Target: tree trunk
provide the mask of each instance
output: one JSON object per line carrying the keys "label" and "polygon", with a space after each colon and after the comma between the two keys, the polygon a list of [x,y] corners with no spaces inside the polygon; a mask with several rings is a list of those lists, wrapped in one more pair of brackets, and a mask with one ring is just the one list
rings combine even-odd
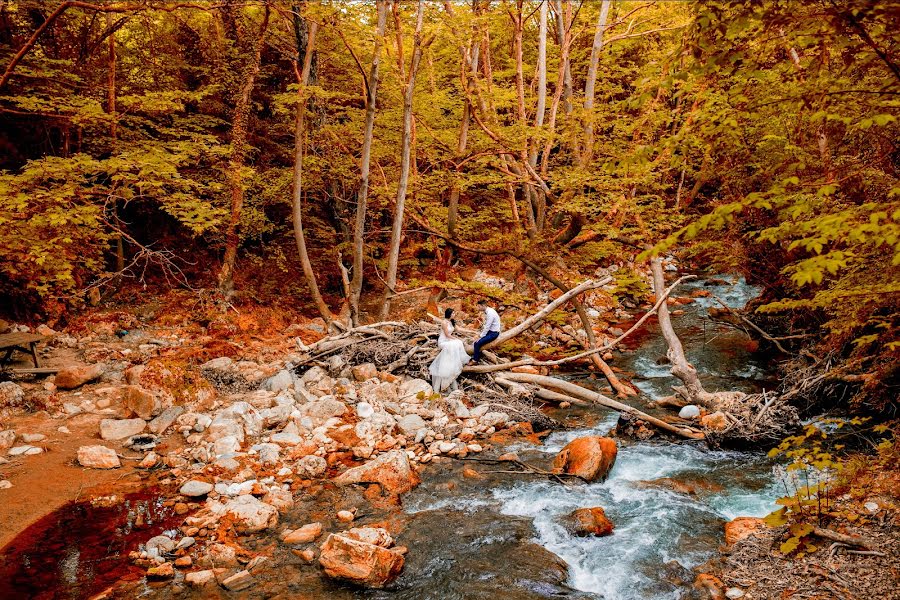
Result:
{"label": "tree trunk", "polygon": [[[423,22],[424,0],[419,0],[418,5],[413,54],[406,83],[404,97],[404,109],[402,131],[401,164],[394,217],[389,251],[385,293],[379,320],[385,320],[390,310],[391,296],[396,293],[396,285],[402,229],[404,218],[405,203],[409,177],[413,119],[412,109],[416,76],[422,53],[421,31]],[[402,43],[398,26],[398,56],[402,56]],[[401,69],[401,78],[405,75]]]}
{"label": "tree trunk", "polygon": [[318,24],[310,21],[305,43],[297,37],[297,51],[298,59],[303,56],[302,68],[298,78],[298,103],[295,124],[295,134],[292,207],[293,229],[303,271],[310,293],[318,311],[327,324],[333,320],[334,316],[322,297],[317,282],[315,273],[308,254],[303,225],[303,162],[305,143],[306,88],[309,82],[311,69],[317,34]]}
{"label": "tree trunk", "polygon": [[609,11],[611,4],[611,0],[603,0],[595,31],[591,54],[590,65],[585,84],[583,139],[580,164],[585,167],[592,159],[594,127],[592,114],[595,98],[595,88],[600,56],[603,45],[603,39]]}
{"label": "tree trunk", "polygon": [[557,389],[576,398],[596,403],[621,412],[636,416],[659,428],[689,439],[705,439],[702,433],[686,428],[672,425],[625,404],[616,401],[603,395],[559,378],[524,373],[506,372],[497,375],[507,380],[518,383],[526,383],[545,388]]}
{"label": "tree trunk", "polygon": [[[678,390],[690,402],[700,404],[708,408],[714,408],[714,403],[700,382],[696,369],[687,360],[681,343],[672,326],[666,302],[662,302],[657,311],[658,319],[661,331],[668,345],[667,356],[672,366],[672,374],[684,383],[684,390]],[[659,297],[665,293],[665,283],[661,257],[653,257],[650,262],[653,280],[654,293]]]}
{"label": "tree trunk", "polygon": [[[469,98],[473,92],[478,69],[479,53],[479,46],[477,41],[473,41],[469,55],[463,48],[462,65],[463,86],[469,90],[463,108],[460,129],[455,158],[457,164],[464,156],[467,146],[472,107]],[[460,193],[459,179],[461,172],[461,168],[455,165],[455,174],[449,195],[448,206],[448,234],[452,239],[457,237],[458,208]],[[470,70],[467,77],[466,69]]]}
{"label": "tree trunk", "polygon": [[226,231],[226,244],[222,267],[218,276],[219,289],[228,296],[235,290],[233,280],[238,246],[240,239],[238,230],[242,213],[244,198],[244,191],[241,171],[244,165],[247,152],[247,137],[251,103],[251,95],[261,64],[261,56],[271,8],[266,4],[264,15],[249,63],[243,73],[232,116],[231,147],[228,168],[228,177],[231,199],[230,217]]}
{"label": "tree trunk", "polygon": [[387,10],[386,0],[377,0],[377,23],[373,57],[367,85],[366,116],[364,138],[361,160],[360,180],[354,230],[352,279],[350,286],[350,295],[349,302],[351,322],[354,327],[359,325],[359,305],[363,283],[364,239],[370,164],[373,136],[380,60],[386,24]]}
{"label": "tree trunk", "polygon": [[[117,143],[116,88],[116,56],[115,31],[109,34],[108,47],[107,97],[107,111],[111,118],[110,126],[111,152],[115,154]],[[116,272],[121,274],[125,270],[124,242],[121,232],[117,232],[115,236],[115,246]],[[118,199],[112,199],[113,218],[117,228],[121,228],[122,224],[119,218],[118,209]],[[107,27],[112,27],[112,14],[107,14],[106,19]]]}

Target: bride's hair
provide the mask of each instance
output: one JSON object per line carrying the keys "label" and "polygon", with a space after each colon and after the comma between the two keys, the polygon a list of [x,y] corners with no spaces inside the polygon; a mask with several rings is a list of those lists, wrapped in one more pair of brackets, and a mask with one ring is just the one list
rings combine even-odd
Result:
{"label": "bride's hair", "polygon": [[455,327],[455,321],[456,320],[452,319],[453,309],[449,307],[445,309],[444,314],[444,318],[450,320],[451,324]]}

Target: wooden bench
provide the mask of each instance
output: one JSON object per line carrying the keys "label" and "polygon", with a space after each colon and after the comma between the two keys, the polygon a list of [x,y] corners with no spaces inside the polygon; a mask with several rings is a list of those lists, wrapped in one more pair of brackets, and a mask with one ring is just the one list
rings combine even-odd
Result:
{"label": "wooden bench", "polygon": [[12,333],[8,334],[0,334],[0,352],[5,351],[5,355],[0,358],[0,367],[2,367],[10,362],[14,351],[19,351],[31,355],[36,369],[40,368],[40,364],[36,349],[37,343],[43,340],[45,336],[27,333]]}

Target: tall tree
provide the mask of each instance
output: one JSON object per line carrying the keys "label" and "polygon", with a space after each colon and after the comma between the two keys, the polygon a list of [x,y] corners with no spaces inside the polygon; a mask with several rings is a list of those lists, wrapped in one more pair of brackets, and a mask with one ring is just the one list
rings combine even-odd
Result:
{"label": "tall tree", "polygon": [[366,116],[360,170],[360,181],[354,225],[353,244],[353,267],[349,302],[351,321],[354,326],[358,326],[360,322],[360,298],[362,293],[365,244],[365,225],[367,213],[367,204],[371,155],[379,78],[379,67],[387,16],[387,0],[376,0],[377,20],[373,56],[366,85]]}
{"label": "tall tree", "polygon": [[[384,320],[390,311],[391,296],[396,293],[396,284],[406,197],[409,178],[413,122],[413,101],[416,77],[423,50],[422,31],[424,12],[424,0],[418,0],[413,52],[408,73],[404,74],[402,56],[402,36],[399,18],[396,22],[397,32],[397,48],[401,79],[405,78],[404,95],[403,120],[401,138],[401,161],[394,216],[390,241],[386,279],[386,288],[380,314],[380,319]],[[394,7],[398,6],[395,0]],[[395,9],[395,15],[399,13]]]}
{"label": "tall tree", "polygon": [[[247,136],[251,107],[251,96],[261,65],[261,60],[270,13],[270,7],[267,1],[262,20],[250,45],[251,51],[239,80],[239,84],[232,113],[231,148],[227,171],[231,202],[229,219],[226,230],[224,258],[218,276],[219,289],[227,295],[234,291],[234,274],[240,238],[239,228],[244,205],[245,183],[242,174],[248,152]],[[234,0],[228,0],[224,9],[226,21],[226,29],[231,31],[235,41],[240,44],[243,35],[241,26],[236,25],[236,17],[233,12],[236,7]]]}
{"label": "tall tree", "polygon": [[298,86],[297,105],[295,123],[292,210],[294,236],[306,282],[313,300],[319,313],[326,322],[330,323],[334,317],[321,294],[307,248],[303,222],[303,162],[306,138],[307,89],[310,79],[318,30],[318,23],[301,18],[299,7],[295,5],[292,16],[295,21],[295,36],[297,55],[295,70]]}

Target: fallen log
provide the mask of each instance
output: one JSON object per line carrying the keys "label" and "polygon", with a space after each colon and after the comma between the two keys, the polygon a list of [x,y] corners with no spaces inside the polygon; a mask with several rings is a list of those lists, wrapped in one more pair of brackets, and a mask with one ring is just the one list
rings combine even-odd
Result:
{"label": "fallen log", "polygon": [[693,279],[694,275],[687,275],[680,278],[669,287],[649,311],[644,314],[637,322],[620,336],[601,347],[591,349],[569,357],[546,361],[539,361],[535,359],[523,359],[498,365],[474,365],[465,367],[463,372],[470,372],[483,373],[507,369],[519,366],[557,366],[611,350],[635,331],[648,319],[655,314],[659,307],[669,296],[679,284],[686,280]]}
{"label": "fallen log", "polygon": [[[573,288],[548,304],[543,308],[514,327],[502,332],[495,340],[490,343],[485,345],[484,348],[491,348],[501,344],[517,336],[545,319],[549,314],[575,297],[589,290],[601,287],[612,281],[612,277],[605,277],[596,281],[588,280]],[[470,343],[466,345],[466,350],[470,353],[474,351],[474,345]]]}
{"label": "fallen log", "polygon": [[685,427],[677,427],[630,406],[607,397],[599,393],[587,389],[572,383],[553,377],[522,373],[510,372],[504,372],[502,377],[507,380],[520,383],[528,383],[541,387],[561,390],[567,394],[583,400],[599,404],[618,411],[634,415],[661,429],[689,439],[705,439],[704,434]]}

